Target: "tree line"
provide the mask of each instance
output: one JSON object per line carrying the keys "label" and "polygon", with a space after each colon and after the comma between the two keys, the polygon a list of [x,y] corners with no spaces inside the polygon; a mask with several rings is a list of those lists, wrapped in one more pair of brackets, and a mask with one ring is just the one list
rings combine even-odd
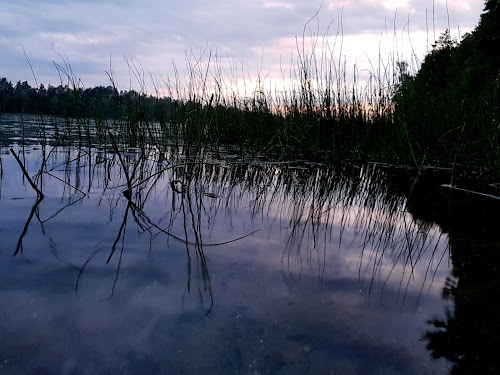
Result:
{"label": "tree line", "polygon": [[93,119],[120,118],[126,118],[130,116],[136,116],[141,113],[150,119],[159,120],[166,117],[174,105],[174,101],[169,98],[162,98],[140,93],[134,90],[126,91],[119,91],[113,86],[99,86],[91,88],[71,87],[67,85],[51,86],[46,87],[42,84],[38,87],[31,87],[27,81],[22,82],[18,81],[14,86],[7,78],[0,78],[0,112],[15,113],[25,113],[60,116],[70,118],[88,117]]}

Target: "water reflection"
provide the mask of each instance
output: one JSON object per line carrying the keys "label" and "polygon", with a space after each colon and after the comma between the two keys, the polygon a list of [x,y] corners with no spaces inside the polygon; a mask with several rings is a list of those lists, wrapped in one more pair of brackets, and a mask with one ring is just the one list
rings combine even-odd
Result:
{"label": "water reflection", "polygon": [[[375,370],[387,373],[446,373],[446,363],[428,361],[422,337],[435,357],[455,362],[455,370],[475,355],[488,359],[480,344],[465,350],[465,332],[493,345],[498,335],[491,329],[478,338],[477,324],[494,322],[490,312],[468,326],[479,306],[496,311],[486,300],[497,284],[494,277],[495,252],[483,250],[497,241],[492,228],[481,234],[483,213],[475,218],[476,227],[457,225],[477,211],[477,207],[448,205],[449,195],[428,202],[428,186],[377,165],[335,167],[306,162],[271,163],[245,159],[229,150],[220,150],[224,158],[191,158],[186,150],[154,146],[132,148],[109,135],[109,143],[96,145],[66,139],[64,148],[51,136],[43,146],[11,138],[20,131],[13,124],[8,137],[2,138],[1,257],[2,285],[10,285],[1,295],[11,305],[0,318],[0,331],[11,337],[6,326],[16,326],[15,352],[20,353],[30,345],[24,340],[31,328],[38,340],[56,335],[64,344],[84,354],[74,355],[63,365],[74,370],[85,360],[114,372],[123,367],[133,373],[147,368],[154,372],[219,372],[362,373]],[[30,311],[35,306],[34,313],[75,332],[76,338],[70,339],[58,329],[38,324],[27,317],[15,316],[14,309]],[[37,196],[8,149],[12,146],[44,197]],[[43,348],[40,355],[50,361],[33,369],[50,369],[56,356]],[[105,346],[111,340],[126,338],[113,353]],[[448,301],[440,301],[443,285]],[[449,274],[450,251],[454,275]],[[11,358],[25,358],[7,350]],[[444,320],[438,317],[446,308],[448,312]],[[54,304],[50,307],[35,294]],[[425,324],[428,319],[439,331]],[[105,354],[92,356],[94,350]]]}
{"label": "water reflection", "polygon": [[453,309],[447,309],[444,313],[429,320],[429,328],[422,337],[427,343],[427,347],[435,358],[445,358],[453,363],[452,374],[492,374],[500,372],[500,363],[497,349],[500,345],[500,310],[497,300],[500,283],[500,241],[498,235],[499,218],[497,214],[500,208],[498,201],[474,196],[463,192],[450,191],[439,195],[434,201],[435,209],[431,211],[415,210],[420,220],[432,220],[438,223],[442,230],[449,234],[451,261],[453,269],[442,290],[443,299],[453,302]]}
{"label": "water reflection", "polygon": [[[32,208],[18,242],[14,255],[21,251],[23,241],[34,216],[38,221],[44,233],[43,225],[85,198],[100,193],[99,206],[107,200],[112,221],[119,224],[110,248],[106,263],[110,262],[117,252],[120,259],[126,246],[125,238],[130,215],[137,233],[150,236],[152,240],[161,235],[185,245],[188,262],[187,289],[191,289],[192,259],[196,259],[196,270],[205,290],[210,291],[209,278],[203,248],[228,244],[251,235],[262,228],[254,228],[259,219],[271,219],[271,226],[266,230],[271,233],[277,224],[288,238],[280,260],[290,268],[298,267],[299,272],[305,264],[316,269],[320,283],[324,276],[327,256],[331,244],[337,242],[337,248],[348,248],[354,244],[360,248],[357,270],[361,282],[368,281],[368,293],[378,281],[384,286],[394,273],[400,279],[398,295],[404,300],[406,291],[414,275],[416,263],[426,254],[430,253],[426,274],[420,286],[421,291],[432,286],[432,280],[427,280],[443,256],[444,252],[435,253],[441,242],[440,233],[431,225],[413,221],[405,210],[405,196],[395,194],[384,185],[385,173],[375,166],[334,168],[330,167],[286,164],[274,165],[268,163],[232,165],[217,161],[166,160],[163,153],[153,149],[146,151],[130,150],[122,156],[105,150],[91,151],[90,155],[77,148],[54,148],[37,164],[42,168],[37,173],[41,189],[51,196],[62,194],[62,204],[45,218],[40,218],[39,207],[44,197],[38,197]],[[249,229],[236,237],[211,243],[204,240],[204,233],[214,231],[214,224],[223,209],[231,224],[231,216],[247,208],[250,212]],[[154,201],[169,202],[169,210],[158,219],[153,218],[157,212]],[[349,239],[344,238],[345,228],[351,228],[354,233]],[[115,217],[119,206],[120,220]]]}

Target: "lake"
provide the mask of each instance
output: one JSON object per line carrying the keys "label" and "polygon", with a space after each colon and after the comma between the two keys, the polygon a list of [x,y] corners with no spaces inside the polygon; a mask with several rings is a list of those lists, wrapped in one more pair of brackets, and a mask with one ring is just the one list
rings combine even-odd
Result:
{"label": "lake", "polygon": [[[95,133],[77,137],[64,132],[64,121],[2,114],[0,125],[1,167],[0,192],[0,373],[19,374],[202,374],[408,374],[487,373],[498,368],[500,317],[498,305],[500,253],[498,201],[441,187],[450,178],[432,170],[423,174],[416,183],[411,171],[373,164],[334,166],[300,160],[271,162],[255,157],[249,159],[229,149],[192,158],[184,147],[150,145],[136,148],[121,142],[99,142]],[[37,195],[22,168],[44,196]]]}

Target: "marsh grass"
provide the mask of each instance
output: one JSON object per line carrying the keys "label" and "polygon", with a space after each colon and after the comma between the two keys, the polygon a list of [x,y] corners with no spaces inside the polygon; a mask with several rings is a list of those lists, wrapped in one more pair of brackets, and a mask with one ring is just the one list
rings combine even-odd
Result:
{"label": "marsh grass", "polygon": [[[282,71],[282,80],[291,83],[282,89],[267,89],[266,77],[257,76],[255,89],[249,96],[237,91],[237,87],[228,87],[226,82],[236,82],[237,78],[224,75],[223,63],[220,59],[212,63],[210,53],[205,66],[188,63],[191,72],[186,91],[175,89],[177,94],[188,99],[177,102],[171,124],[177,136],[189,145],[195,145],[198,149],[209,146],[218,150],[219,146],[234,147],[249,157],[261,155],[280,160],[286,160],[303,158],[335,161],[368,159],[370,154],[377,150],[373,135],[381,132],[380,125],[392,126],[392,108],[390,104],[388,86],[378,78],[379,87],[372,86],[378,81],[374,78],[367,89],[361,90],[357,87],[358,73],[354,73],[352,83],[347,82],[347,69],[345,63],[336,59],[334,46],[330,46],[325,36],[320,57],[313,47],[309,52],[304,43],[301,47],[297,46],[298,56],[289,72]],[[315,38],[310,42],[315,47],[320,38]]]}
{"label": "marsh grass", "polygon": [[[213,155],[230,150],[244,160],[263,158],[273,161],[298,160],[302,159],[340,163],[380,162],[413,167],[416,171],[431,166],[454,169],[460,174],[479,170],[486,175],[498,175],[500,141],[499,78],[494,79],[479,92],[468,92],[466,86],[453,86],[454,91],[443,94],[433,72],[427,81],[417,75],[421,67],[414,55],[408,64],[397,50],[385,58],[379,54],[369,73],[361,77],[357,66],[348,66],[342,51],[342,29],[331,34],[330,25],[324,30],[320,30],[317,14],[305,24],[301,38],[297,38],[295,55],[288,64],[282,64],[279,81],[273,81],[261,70],[253,80],[229,58],[207,49],[196,54],[191,50],[186,53],[185,74],[181,75],[175,65],[173,79],[151,74],[134,56],[124,56],[131,79],[139,89],[126,92],[119,90],[111,63],[107,73],[110,85],[99,99],[87,97],[84,85],[75,75],[67,58],[55,65],[66,91],[65,123],[54,122],[58,142],[89,148],[95,146],[112,149],[111,133],[121,148],[154,146],[163,152],[172,145],[177,153],[189,159],[203,159],[208,151]],[[45,145],[44,123],[47,119],[39,115],[40,142]],[[429,56],[439,56],[453,47],[446,44],[432,51]],[[423,63],[424,77],[429,68]]]}
{"label": "marsh grass", "polygon": [[[414,167],[417,171],[424,166],[451,168],[461,173],[482,168],[494,174],[497,169],[499,144],[498,79],[494,80],[479,94],[468,94],[465,89],[449,95],[433,95],[435,88],[420,84],[413,84],[418,67],[398,60],[396,53],[385,60],[381,57],[366,81],[361,81],[357,67],[348,67],[337,50],[343,41],[330,38],[328,28],[322,37],[318,29],[308,38],[305,27],[301,42],[297,41],[297,57],[281,70],[281,80],[288,83],[278,87],[261,72],[253,82],[246,82],[245,74],[234,68],[234,62],[225,60],[211,51],[203,51],[199,57],[192,52],[186,55],[187,78],[184,82],[177,74],[174,80],[147,77],[135,63],[132,67],[133,75],[140,83],[141,93],[132,95],[124,116],[106,128],[122,139],[125,144],[141,147],[147,144],[153,144],[161,148],[173,144],[188,158],[203,158],[207,151],[214,153],[231,149],[245,159],[264,158],[283,161],[303,159],[336,163],[373,161]],[[154,111],[146,103],[147,80],[154,88],[158,107]],[[173,99],[167,108],[162,109],[161,92]]]}

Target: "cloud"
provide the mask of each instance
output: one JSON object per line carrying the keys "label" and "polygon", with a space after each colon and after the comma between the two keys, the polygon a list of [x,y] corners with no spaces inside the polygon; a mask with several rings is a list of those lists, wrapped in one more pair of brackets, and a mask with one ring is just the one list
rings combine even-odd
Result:
{"label": "cloud", "polygon": [[[406,40],[417,34],[420,41],[431,40],[451,24],[452,35],[469,30],[477,24],[483,1],[436,0],[434,6],[432,0],[378,0],[346,1],[330,0],[319,1],[293,0],[266,0],[236,3],[226,0],[215,1],[197,0],[182,2],[147,0],[141,2],[129,1],[71,1],[53,0],[41,2],[0,0],[0,47],[3,57],[0,62],[0,74],[11,80],[30,80],[31,74],[21,46],[26,50],[40,82],[58,84],[59,80],[53,61],[61,62],[61,56],[71,62],[74,72],[88,85],[107,84],[105,71],[109,69],[110,57],[118,79],[128,82],[129,66],[122,58],[123,54],[137,57],[143,67],[169,76],[173,74],[173,60],[182,72],[186,56],[193,58],[206,50],[222,56],[230,56],[236,64],[251,68],[280,65],[279,58],[288,60],[296,51],[295,38],[300,41],[304,35],[309,40],[319,35],[342,36],[349,45],[345,45],[347,52],[358,49],[357,56],[363,55],[368,38],[372,43],[377,37],[407,33]],[[422,33],[428,36],[422,39]]]}

